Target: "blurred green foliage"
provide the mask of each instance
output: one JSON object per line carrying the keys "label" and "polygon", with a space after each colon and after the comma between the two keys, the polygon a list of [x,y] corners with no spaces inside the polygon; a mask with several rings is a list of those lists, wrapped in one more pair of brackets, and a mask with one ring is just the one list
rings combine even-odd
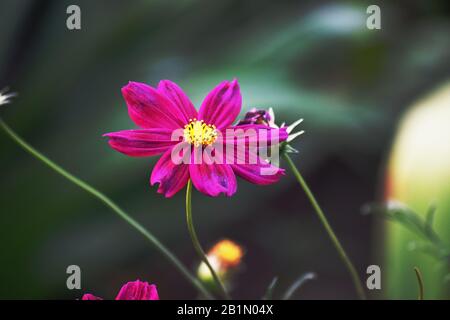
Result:
{"label": "blurred green foliage", "polygon": [[[156,158],[129,158],[110,150],[101,135],[106,132],[134,127],[127,114],[119,89],[130,80],[156,84],[161,78],[178,82],[198,107],[207,92],[223,79],[239,78],[246,110],[251,107],[274,108],[278,120],[290,122],[303,116],[305,133],[295,146],[300,152],[296,158],[341,239],[363,276],[367,265],[372,263],[371,220],[358,214],[361,205],[377,198],[378,175],[399,114],[417,95],[447,76],[450,53],[447,1],[402,1],[382,3],[382,31],[370,31],[365,28],[365,1],[209,1],[205,0],[167,1],[68,1],[6,0],[0,2],[0,86],[9,85],[20,94],[13,104],[1,110],[1,116],[32,144],[63,166],[108,194],[157,235],[189,266],[198,264],[184,224],[183,193],[167,201],[147,181]],[[0,298],[77,298],[88,290],[100,296],[112,296],[121,283],[138,278],[157,283],[161,298],[195,298],[195,292],[165,260],[105,207],[31,158],[1,134],[0,139],[0,245],[1,251]],[[284,291],[300,274],[313,270],[319,277],[299,292],[296,298],[355,298],[353,287],[345,269],[293,178],[289,174],[277,185],[262,188],[240,181],[238,194],[232,198],[208,198],[194,193],[193,207],[199,235],[206,247],[222,237],[234,238],[247,248],[246,269],[239,277],[234,295],[239,298],[260,298],[273,277],[280,276],[276,290]],[[67,291],[65,268],[75,263],[82,268],[82,291]],[[82,12],[82,31],[66,30],[66,6],[78,3]]]}
{"label": "blurred green foliage", "polygon": [[[412,209],[401,203],[392,202],[385,205],[372,205],[365,208],[366,213],[372,213],[381,214],[385,218],[400,225],[417,236],[417,240],[408,242],[409,251],[417,251],[433,257],[448,270],[450,266],[450,246],[444,242],[434,228],[433,224],[436,211],[436,207],[432,206],[428,209],[426,213],[420,215],[413,211]],[[441,278],[443,284],[445,279],[446,278]]]}

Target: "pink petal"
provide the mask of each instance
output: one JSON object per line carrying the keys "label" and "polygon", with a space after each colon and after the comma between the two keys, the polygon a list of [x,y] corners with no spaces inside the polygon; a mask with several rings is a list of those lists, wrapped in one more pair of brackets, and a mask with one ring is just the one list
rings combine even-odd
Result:
{"label": "pink petal", "polygon": [[230,166],[235,174],[252,183],[260,185],[268,185],[277,182],[282,175],[284,175],[285,171],[263,159],[260,153],[261,150],[248,148],[241,150],[235,144],[233,153],[226,151],[230,151],[229,146],[224,147],[225,153],[223,156],[224,162]]}
{"label": "pink petal", "polygon": [[159,183],[158,193],[164,194],[166,198],[167,197],[171,197],[184,187],[187,183],[189,176],[188,166],[182,163],[180,164],[176,164],[172,161],[171,156],[172,148],[165,152],[156,164],[152,172],[150,181],[152,185]]}
{"label": "pink petal", "polygon": [[127,104],[130,118],[139,126],[146,128],[162,128],[173,129],[182,128],[185,124],[184,116],[179,110],[167,97],[148,85],[136,82],[129,82],[129,84],[122,88],[122,93]]}
{"label": "pink petal", "polygon": [[222,193],[228,196],[232,196],[237,190],[237,183],[236,178],[230,166],[226,164],[207,164],[203,162],[202,164],[195,164],[193,163],[189,164],[189,172],[192,182],[196,189],[205,194],[214,197],[218,196]]}
{"label": "pink petal", "polygon": [[156,286],[142,281],[137,280],[133,282],[129,282],[122,287],[115,300],[159,300],[159,298]]}
{"label": "pink petal", "polygon": [[104,134],[104,136],[108,137],[110,146],[117,151],[127,155],[136,157],[151,156],[163,153],[169,148],[177,143],[179,141],[172,141],[171,138],[172,131],[169,129],[143,129],[139,130],[126,130]]}
{"label": "pink petal", "polygon": [[241,109],[242,99],[238,82],[236,79],[230,82],[226,80],[220,84],[207,95],[200,108],[199,113],[199,119],[203,120],[208,124],[212,124],[219,128],[225,128],[231,125],[239,114]]}
{"label": "pink petal", "polygon": [[83,295],[81,300],[102,300],[104,299],[95,296],[91,294],[85,294]]}
{"label": "pink petal", "polygon": [[183,114],[185,123],[186,125],[190,119],[198,118],[197,112],[194,106],[190,100],[187,96],[178,85],[171,81],[167,80],[161,80],[158,86],[158,91],[164,95],[178,108],[180,113]]}
{"label": "pink petal", "polygon": [[[257,143],[257,147],[270,147],[274,143],[280,143],[284,141],[288,138],[288,134],[285,127],[281,128],[273,128],[263,125],[247,124],[249,125],[242,125],[234,126],[230,127],[225,130],[225,142],[228,144],[239,144],[247,143],[245,144],[253,143]],[[234,133],[234,135],[227,136],[227,132]],[[243,130],[241,131],[230,131],[232,130]],[[243,132],[243,134],[238,134],[239,132]]]}
{"label": "pink petal", "polygon": [[[267,185],[275,183],[279,181],[280,177],[285,174],[285,170],[277,167],[265,161],[259,158],[256,164],[235,164],[231,165],[232,168],[235,174],[248,181],[255,184],[260,185]],[[272,173],[270,174],[262,174],[264,173]]]}

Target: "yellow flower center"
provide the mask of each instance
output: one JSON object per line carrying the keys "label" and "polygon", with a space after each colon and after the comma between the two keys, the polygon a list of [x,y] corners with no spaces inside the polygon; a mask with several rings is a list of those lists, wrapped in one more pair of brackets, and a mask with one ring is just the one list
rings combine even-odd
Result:
{"label": "yellow flower center", "polygon": [[210,145],[216,141],[217,135],[217,131],[214,125],[204,123],[203,120],[198,120],[194,119],[190,119],[190,121],[184,128],[184,136],[185,140],[196,147]]}

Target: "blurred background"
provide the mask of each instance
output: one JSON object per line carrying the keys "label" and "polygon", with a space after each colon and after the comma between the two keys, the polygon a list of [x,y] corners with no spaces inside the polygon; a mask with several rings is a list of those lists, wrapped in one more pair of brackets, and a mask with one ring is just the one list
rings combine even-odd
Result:
{"label": "blurred background", "polygon": [[[30,143],[68,170],[103,191],[156,235],[188,266],[194,269],[199,265],[185,225],[184,191],[167,200],[148,184],[150,173],[157,158],[129,158],[110,149],[101,134],[133,127],[119,89],[130,80],[156,85],[160,79],[169,79],[178,83],[198,107],[206,93],[222,80],[238,77],[243,95],[243,111],[251,107],[274,108],[278,124],[304,118],[302,128],[306,133],[292,145],[301,152],[293,156],[365,282],[367,265],[378,264],[384,272],[385,230],[382,220],[361,214],[361,206],[384,199],[385,167],[401,116],[415,103],[450,79],[450,13],[448,1],[380,1],[382,30],[366,29],[366,9],[370,1],[218,1],[196,0],[174,1],[153,0],[113,1],[0,0],[0,87],[8,86],[19,94],[12,105],[2,107],[1,117]],[[108,208],[37,161],[0,132],[0,298],[76,299],[86,292],[113,299],[123,283],[139,278],[157,284],[161,299],[195,298],[197,293],[161,255]],[[193,198],[194,218],[201,241],[206,249],[225,236],[244,246],[246,253],[232,292],[235,298],[259,299],[274,276],[280,277],[274,296],[280,296],[292,282],[305,272],[314,271],[319,278],[306,284],[294,297],[300,299],[354,299],[356,295],[349,276],[311,207],[290,172],[278,184],[260,188],[240,180],[237,194],[231,198],[208,198],[196,192]],[[80,265],[82,272],[82,290],[69,291],[66,287],[66,267],[72,264]],[[82,30],[69,31],[66,27],[66,7],[72,4],[80,5]],[[395,298],[414,298],[416,282],[411,272],[412,292]],[[373,298],[388,297],[384,277],[382,290],[372,294]],[[441,138],[440,143],[448,149],[449,136]],[[443,98],[448,111],[449,99]]]}

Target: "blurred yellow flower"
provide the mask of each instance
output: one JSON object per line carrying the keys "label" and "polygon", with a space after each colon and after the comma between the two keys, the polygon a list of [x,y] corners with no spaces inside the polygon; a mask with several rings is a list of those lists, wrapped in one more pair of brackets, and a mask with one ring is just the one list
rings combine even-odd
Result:
{"label": "blurred yellow flower", "polygon": [[210,251],[207,255],[212,255],[216,257],[221,265],[226,268],[226,267],[230,267],[237,266],[240,262],[242,258],[243,254],[243,249],[239,245],[228,239],[224,239],[217,243]]}
{"label": "blurred yellow flower", "polygon": [[[223,280],[227,280],[232,272],[237,269],[241,262],[244,252],[243,248],[239,245],[232,241],[228,239],[223,239],[214,245],[208,253],[207,256],[209,262],[219,277]],[[203,261],[199,266],[197,272],[200,279],[207,283],[213,281],[212,275],[208,268]]]}
{"label": "blurred yellow flower", "polygon": [[[391,153],[387,169],[386,188],[386,201],[398,201],[405,204],[424,219],[430,222],[428,213],[431,204],[436,208],[432,227],[445,243],[450,243],[450,165],[450,128],[449,124],[450,114],[450,80],[414,103],[402,120]],[[394,299],[414,299],[416,295],[416,285],[407,271],[419,265],[426,288],[427,299],[448,299],[448,284],[444,280],[448,272],[448,266],[440,261],[416,248],[422,243],[423,239],[400,225],[387,220],[386,225],[386,242],[384,272],[387,284],[384,290],[387,298]]]}

